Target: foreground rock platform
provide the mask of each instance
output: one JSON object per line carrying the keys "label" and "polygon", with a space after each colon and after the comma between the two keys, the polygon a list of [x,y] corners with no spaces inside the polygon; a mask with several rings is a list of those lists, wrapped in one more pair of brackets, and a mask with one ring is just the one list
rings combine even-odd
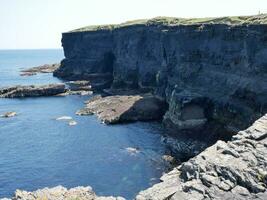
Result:
{"label": "foreground rock platform", "polygon": [[0,98],[12,98],[31,97],[48,96],[52,96],[60,94],[66,92],[65,84],[63,84],[59,83],[59,84],[37,85],[21,86],[22,85],[14,86],[10,87],[0,88]]}
{"label": "foreground rock platform", "polygon": [[93,97],[93,98],[86,102],[86,107],[80,110],[75,114],[82,115],[87,115],[96,114],[101,121],[108,124],[112,124],[124,122],[137,121],[142,121],[157,120],[161,119],[165,111],[165,103],[161,100],[150,94],[146,94],[142,95],[117,95],[104,97],[98,96]]}
{"label": "foreground rock platform", "polygon": [[[65,187],[59,186],[56,187],[52,188],[46,188],[38,190],[33,192],[29,192],[20,190],[17,190],[12,198],[12,200],[123,200],[125,199],[121,197],[100,197],[96,195],[93,191],[91,187],[76,187],[68,190]],[[11,200],[6,198],[4,199],[1,200]]]}
{"label": "foreground rock platform", "polygon": [[219,141],[215,144],[204,151],[197,156],[184,163],[161,178],[162,182],[146,190],[141,192],[137,195],[136,200],[143,200],[147,199],[154,200],[165,200],[169,199],[173,200],[212,199],[267,199],[267,115],[266,115],[259,119],[250,127],[234,136],[231,141],[227,142]]}

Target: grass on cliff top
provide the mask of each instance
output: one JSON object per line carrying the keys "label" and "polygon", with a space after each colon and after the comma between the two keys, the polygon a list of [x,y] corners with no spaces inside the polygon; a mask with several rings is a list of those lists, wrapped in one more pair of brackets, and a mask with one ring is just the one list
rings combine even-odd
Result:
{"label": "grass on cliff top", "polygon": [[231,17],[209,18],[185,18],[163,17],[158,17],[151,19],[142,19],[138,20],[130,21],[120,24],[100,25],[88,26],[77,29],[70,31],[71,32],[95,31],[98,30],[112,30],[118,28],[130,26],[135,25],[163,25],[170,26],[183,25],[204,24],[224,24],[233,25],[254,24],[267,24],[267,14],[259,14],[261,15],[247,16],[237,16]]}

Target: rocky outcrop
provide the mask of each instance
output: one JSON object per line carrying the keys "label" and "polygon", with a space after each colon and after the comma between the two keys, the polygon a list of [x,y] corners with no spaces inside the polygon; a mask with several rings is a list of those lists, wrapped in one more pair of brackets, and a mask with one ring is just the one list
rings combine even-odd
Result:
{"label": "rocky outcrop", "polygon": [[162,182],[146,190],[141,192],[137,195],[136,200],[143,200],[148,199],[153,200],[182,199],[180,200],[203,199],[267,199],[267,114],[254,123],[252,126],[234,136],[232,140],[228,142],[219,141],[215,144],[204,151],[197,156],[184,163],[161,178]]}
{"label": "rocky outcrop", "polygon": [[0,88],[0,98],[14,98],[31,97],[48,96],[52,96],[60,94],[66,92],[65,84],[50,84],[48,85],[38,85],[20,86],[22,85],[17,86],[2,88]]}
{"label": "rocky outcrop", "polygon": [[[91,187],[77,187],[69,189],[69,190],[61,186],[56,186],[58,187],[40,189],[36,191],[32,192],[30,192],[19,190],[16,191],[14,196],[13,198],[12,196],[12,200],[123,200],[125,199],[121,197],[101,197],[96,195],[93,191]],[[4,199],[7,200],[11,200],[11,199]]]}
{"label": "rocky outcrop", "polygon": [[40,66],[30,68],[23,70],[21,70],[21,74],[19,75],[24,76],[29,76],[36,75],[38,73],[52,73],[57,69],[59,68],[60,64],[56,63],[57,64],[47,64]]}
{"label": "rocky outcrop", "polygon": [[95,97],[86,102],[86,107],[75,114],[81,115],[85,115],[96,114],[101,121],[108,124],[113,124],[121,122],[140,121],[158,120],[161,119],[166,109],[165,102],[155,97],[150,94],[146,94],[142,95],[119,95],[103,97],[99,96],[95,96]]}
{"label": "rocky outcrop", "polygon": [[81,80],[79,81],[70,81],[65,83],[67,84],[69,89],[73,91],[91,91],[92,87],[93,86],[91,86],[89,81]]}
{"label": "rocky outcrop", "polygon": [[115,26],[103,26],[84,28],[63,34],[62,43],[64,50],[65,58],[61,63],[61,67],[55,71],[54,75],[62,78],[71,79],[89,80],[95,83],[101,82],[101,88],[122,88],[145,89],[151,90],[156,95],[166,100],[169,106],[163,121],[168,128],[176,133],[185,132],[192,130],[205,130],[212,125],[220,126],[228,132],[234,132],[246,128],[267,111],[267,53],[266,46],[267,42],[266,35],[267,28],[266,21],[266,15],[258,15],[260,16],[211,19],[192,19],[158,18],[150,20],[137,21]]}
{"label": "rocky outcrop", "polygon": [[66,84],[60,83],[56,84],[40,85],[35,85],[23,86],[21,85],[2,88],[0,88],[0,98],[15,98],[30,97],[51,96],[57,96],[78,95],[89,95],[93,94],[93,91],[91,90],[91,86],[88,81],[72,81],[70,82],[66,82]]}

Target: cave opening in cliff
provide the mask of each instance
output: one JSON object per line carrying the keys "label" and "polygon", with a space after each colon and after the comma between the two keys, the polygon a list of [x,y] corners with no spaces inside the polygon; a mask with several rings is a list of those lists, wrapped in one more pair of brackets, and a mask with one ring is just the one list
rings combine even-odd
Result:
{"label": "cave opening in cliff", "polygon": [[108,52],[104,54],[103,65],[103,70],[104,72],[113,74],[113,67],[115,59],[115,55],[111,52]]}

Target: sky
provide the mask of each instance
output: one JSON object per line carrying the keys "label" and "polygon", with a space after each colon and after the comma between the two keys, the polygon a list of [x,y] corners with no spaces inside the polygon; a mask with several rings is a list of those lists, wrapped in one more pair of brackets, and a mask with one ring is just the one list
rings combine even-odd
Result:
{"label": "sky", "polygon": [[120,23],[130,20],[149,18],[160,16],[181,17],[187,18],[194,17],[217,17],[226,16],[249,15],[254,15],[260,13],[267,13],[267,0],[0,0],[0,49],[31,49],[54,48],[61,48],[61,33],[88,25]]}

